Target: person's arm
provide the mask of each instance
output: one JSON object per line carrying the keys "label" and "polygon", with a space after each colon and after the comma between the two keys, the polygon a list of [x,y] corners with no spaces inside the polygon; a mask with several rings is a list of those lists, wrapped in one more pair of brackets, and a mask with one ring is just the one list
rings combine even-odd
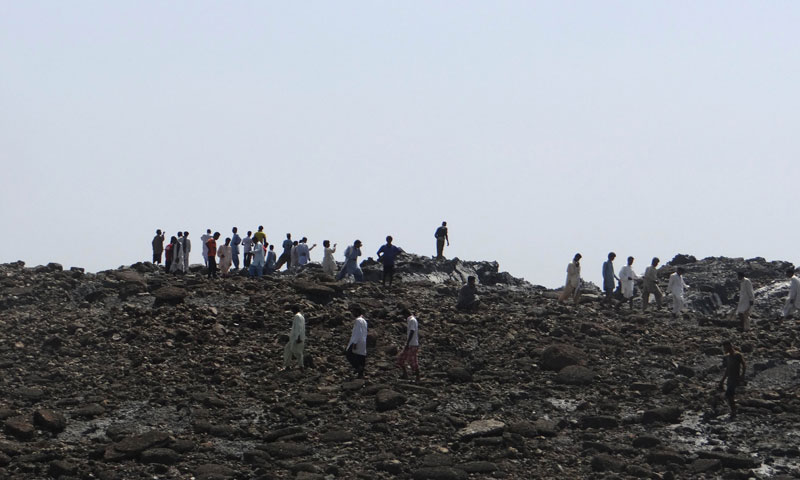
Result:
{"label": "person's arm", "polygon": [[314,244],[309,248],[309,252],[314,249],[317,245],[318,244]]}
{"label": "person's arm", "polygon": [[740,360],[741,370],[741,378],[743,379],[745,375],[746,367],[746,363],[742,354],[739,355]]}

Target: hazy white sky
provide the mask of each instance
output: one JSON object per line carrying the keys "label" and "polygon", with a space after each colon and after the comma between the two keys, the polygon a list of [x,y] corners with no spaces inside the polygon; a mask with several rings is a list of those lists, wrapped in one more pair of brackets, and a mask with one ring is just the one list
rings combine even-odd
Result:
{"label": "hazy white sky", "polygon": [[232,225],[245,231],[263,223],[270,241],[280,241],[288,231],[318,243],[327,238],[344,245],[359,237],[372,256],[388,233],[409,252],[435,253],[434,228],[447,219],[452,243],[446,255],[500,261],[501,269],[552,288],[563,282],[565,268],[575,252],[583,253],[584,277],[597,283],[607,251],[617,251],[617,270],[629,254],[641,272],[654,254],[666,261],[676,253],[753,257],[797,261],[797,197],[800,95],[800,3],[791,1],[752,2],[530,1],[387,2],[1,1],[0,6],[0,160],[2,164],[0,262],[23,260],[30,265],[52,262],[98,270],[149,259],[154,229],[189,230],[195,242],[192,262],[201,262],[199,236],[208,227],[229,236]]}

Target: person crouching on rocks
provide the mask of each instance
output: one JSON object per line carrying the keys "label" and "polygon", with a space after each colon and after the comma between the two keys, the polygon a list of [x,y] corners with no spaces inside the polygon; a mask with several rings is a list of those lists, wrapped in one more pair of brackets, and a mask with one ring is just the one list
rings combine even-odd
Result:
{"label": "person crouching on rocks", "polygon": [[[746,369],[746,364],[742,353],[735,349],[730,341],[725,341],[722,345],[725,353],[724,362],[725,372],[719,384],[721,390],[725,390],[725,397],[731,409],[730,417],[735,419],[737,412],[734,396],[736,387],[741,383],[744,377]],[[727,378],[727,389],[725,389],[725,381]]]}
{"label": "person crouching on rocks", "polygon": [[474,276],[469,276],[466,284],[459,289],[458,300],[456,305],[456,309],[466,311],[476,311],[480,304],[480,300],[477,294],[476,279]]}
{"label": "person crouching on rocks", "polygon": [[[299,305],[293,305],[290,310],[294,315],[292,322],[292,326],[289,339],[284,349],[284,355],[283,370],[290,369],[295,362],[302,371],[304,367],[303,353],[305,342],[305,321],[304,316],[300,313],[300,309]],[[263,249],[260,244],[258,249]]]}
{"label": "person crouching on rocks", "polygon": [[364,374],[366,363],[368,326],[367,322],[363,316],[363,310],[358,305],[351,308],[352,313],[358,317],[355,319],[351,337],[346,350],[346,355],[348,360],[354,369],[359,378],[364,378]]}
{"label": "person crouching on rocks", "polygon": [[414,373],[417,381],[420,379],[418,362],[419,334],[418,322],[411,312],[408,308],[404,308],[401,313],[407,319],[407,338],[405,346],[403,350],[397,359],[397,365],[402,371],[402,378],[407,380],[408,376],[406,369],[406,365],[410,366]]}

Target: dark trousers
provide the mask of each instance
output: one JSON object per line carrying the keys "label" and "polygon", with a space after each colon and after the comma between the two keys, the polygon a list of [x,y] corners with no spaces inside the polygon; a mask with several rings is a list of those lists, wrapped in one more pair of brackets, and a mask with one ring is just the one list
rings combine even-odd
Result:
{"label": "dark trousers", "polygon": [[387,281],[391,286],[395,267],[394,263],[385,263],[383,267],[382,282],[385,285]]}
{"label": "dark trousers", "polygon": [[278,259],[275,269],[275,271],[280,270],[281,266],[289,262],[291,255],[290,253],[285,252],[281,254],[281,255]]}
{"label": "dark trousers", "polygon": [[347,352],[347,358],[351,365],[354,369],[356,373],[361,374],[364,372],[366,363],[366,356],[354,353],[351,348]]}
{"label": "dark trousers", "polygon": [[244,268],[248,268],[250,265],[252,257],[252,253],[244,253]]}
{"label": "dark trousers", "polygon": [[445,244],[445,238],[437,238],[436,246],[437,250],[437,258],[443,258],[443,252]]}
{"label": "dark trousers", "polygon": [[208,261],[208,278],[217,278],[217,268],[216,257],[214,256],[209,256],[207,257]]}
{"label": "dark trousers", "polygon": [[239,254],[238,252],[236,253],[232,253],[232,261],[234,268],[238,270],[239,268]]}
{"label": "dark trousers", "polygon": [[153,252],[153,263],[156,264],[160,264],[161,262],[162,255],[162,251],[160,250],[158,250]]}

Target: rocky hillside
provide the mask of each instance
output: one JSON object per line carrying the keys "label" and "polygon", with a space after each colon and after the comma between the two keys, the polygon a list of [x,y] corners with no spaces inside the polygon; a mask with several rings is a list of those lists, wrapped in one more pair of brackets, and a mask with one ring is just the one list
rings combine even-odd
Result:
{"label": "rocky hillside", "polygon": [[[93,274],[52,264],[28,269],[21,263],[0,265],[0,424],[0,478],[197,479],[273,479],[662,478],[797,478],[800,473],[800,358],[797,320],[775,320],[785,294],[784,262],[678,256],[660,272],[664,282],[677,263],[685,264],[691,310],[676,321],[665,311],[604,310],[590,287],[579,306],[557,304],[556,293],[501,273],[496,263],[442,261],[407,255],[398,265],[398,278],[392,290],[379,286],[379,264],[364,261],[367,284],[336,283],[314,264],[295,274],[281,274],[257,280],[239,276],[208,282],[196,266],[187,276],[167,276],[149,263]],[[740,416],[732,421],[716,385],[721,376],[721,340],[731,339],[744,350],[748,363],[747,386],[740,390]],[[394,361],[405,334],[402,305],[417,312],[421,334],[421,382],[400,380]],[[350,305],[364,306],[370,329],[367,379],[355,380],[343,355],[352,325]],[[307,370],[279,372],[291,319],[289,305],[300,303],[307,319]],[[739,333],[727,316],[736,298],[735,270],[747,269],[758,291],[752,332]],[[456,292],[468,274],[479,277],[483,309],[472,315],[454,310]]]}

